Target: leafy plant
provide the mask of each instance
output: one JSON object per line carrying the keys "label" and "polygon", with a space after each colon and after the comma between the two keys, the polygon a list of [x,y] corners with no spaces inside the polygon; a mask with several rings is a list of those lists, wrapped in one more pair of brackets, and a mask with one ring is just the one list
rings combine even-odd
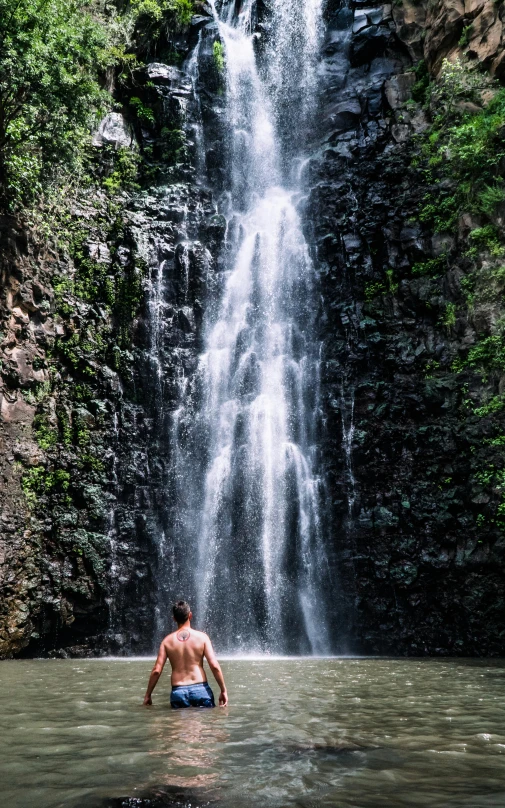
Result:
{"label": "leafy plant", "polygon": [[[425,197],[420,213],[420,219],[433,225],[437,232],[454,230],[462,212],[492,214],[505,197],[505,192],[496,178],[500,176],[500,165],[505,156],[505,90],[501,89],[489,79],[458,60],[451,62],[444,60],[439,81],[431,85],[431,106],[433,121],[431,129],[421,140],[421,148],[418,160],[425,165],[425,179],[434,189]],[[482,90],[493,91],[494,95],[486,106],[480,107]],[[473,111],[458,107],[460,101],[473,102]]]}
{"label": "leafy plant", "polygon": [[387,291],[384,283],[378,282],[370,282],[365,285],[365,299],[370,302],[374,298],[383,294]]}
{"label": "leafy plant", "polygon": [[137,181],[139,172],[139,166],[141,158],[139,154],[126,147],[121,147],[114,153],[113,164],[113,170],[103,181],[103,185],[111,195],[115,195],[122,190],[136,190],[140,187]]}
{"label": "leafy plant", "polygon": [[224,59],[224,51],[222,43],[218,40],[215,40],[213,47],[213,56],[215,65],[218,72],[221,75],[224,71],[225,62]]}
{"label": "leafy plant", "polygon": [[140,98],[136,97],[131,97],[129,102],[137,117],[140,121],[145,122],[152,124],[155,123],[155,116],[153,110],[142,102]]}
{"label": "leafy plant", "polygon": [[486,185],[478,195],[477,202],[481,211],[490,217],[494,213],[497,207],[505,201],[505,189],[499,185]]}
{"label": "leafy plant", "polygon": [[493,256],[498,257],[502,255],[504,251],[500,241],[499,233],[494,225],[490,224],[483,227],[474,229],[469,235],[472,246],[467,254],[471,256],[483,251],[489,251]]}
{"label": "leafy plant", "polygon": [[471,24],[464,27],[458,44],[461,47],[466,47],[469,43],[473,26],[472,24]]}
{"label": "leafy plant", "polygon": [[442,324],[447,328],[450,329],[456,324],[456,305],[451,302],[446,304],[444,315],[441,319]]}
{"label": "leafy plant", "polygon": [[413,264],[412,269],[412,275],[420,275],[433,277],[438,275],[447,268],[447,258],[446,253],[435,258],[422,262]]}
{"label": "leafy plant", "polygon": [[411,95],[413,100],[418,103],[425,105],[429,102],[430,96],[430,86],[431,88],[430,75],[425,60],[421,60],[415,68],[414,71],[417,80],[412,89]]}
{"label": "leafy plant", "polygon": [[91,12],[85,0],[0,0],[0,205],[13,208],[33,199],[40,193],[43,181],[63,168],[77,170],[81,162],[84,149],[89,140],[89,130],[95,118],[107,105],[107,94],[101,89],[98,74],[102,55],[108,46],[108,35],[105,27]]}
{"label": "leafy plant", "polygon": [[158,22],[162,20],[165,15],[173,16],[175,20],[181,27],[189,25],[194,12],[193,4],[192,0],[131,0],[131,8],[136,21],[142,18],[149,18],[153,21]]}

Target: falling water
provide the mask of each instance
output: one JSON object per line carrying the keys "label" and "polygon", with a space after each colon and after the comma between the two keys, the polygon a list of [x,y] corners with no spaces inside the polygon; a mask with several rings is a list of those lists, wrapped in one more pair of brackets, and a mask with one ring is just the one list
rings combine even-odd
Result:
{"label": "falling water", "polygon": [[321,0],[274,0],[260,60],[254,28],[255,2],[246,0],[242,4],[224,2],[214,9],[224,53],[230,183],[220,207],[227,220],[227,263],[217,306],[209,307],[199,370],[199,404],[183,428],[179,410],[175,429],[178,513],[177,528],[187,567],[173,571],[194,600],[198,624],[215,633],[218,646],[223,650],[326,653],[330,644],[323,605],[328,593],[328,574],[320,517],[321,482],[317,475],[317,441],[319,398],[319,347],[312,336],[315,305],[314,272],[296,204],[301,190],[292,183],[290,165],[297,162],[315,97]]}

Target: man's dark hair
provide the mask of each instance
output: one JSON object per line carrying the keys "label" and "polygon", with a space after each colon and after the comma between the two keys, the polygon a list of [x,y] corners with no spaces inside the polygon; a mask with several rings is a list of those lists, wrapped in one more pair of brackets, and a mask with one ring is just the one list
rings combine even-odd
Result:
{"label": "man's dark hair", "polygon": [[183,600],[179,600],[173,607],[173,615],[175,620],[179,625],[187,621],[191,610],[189,604]]}

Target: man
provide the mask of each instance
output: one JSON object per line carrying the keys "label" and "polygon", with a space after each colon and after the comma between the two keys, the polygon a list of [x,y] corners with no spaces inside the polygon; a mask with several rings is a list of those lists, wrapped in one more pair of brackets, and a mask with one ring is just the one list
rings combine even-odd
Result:
{"label": "man", "polygon": [[219,705],[225,707],[228,703],[228,697],[223,675],[210,640],[206,634],[192,629],[190,624],[192,616],[189,604],[182,600],[173,605],[173,616],[178,627],[176,631],[165,637],[161,644],[156,662],[150,677],[143,705],[152,705],[151,695],[159,679],[168,657],[172,670],[171,679],[172,689],[170,702],[172,708],[199,707],[215,707],[214,696],[208,684],[203,665],[205,657],[220,688]]}

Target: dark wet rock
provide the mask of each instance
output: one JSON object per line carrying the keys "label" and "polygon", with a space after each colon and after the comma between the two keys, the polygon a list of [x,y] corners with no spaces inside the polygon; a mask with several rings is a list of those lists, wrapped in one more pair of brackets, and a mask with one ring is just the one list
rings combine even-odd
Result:
{"label": "dark wet rock", "polygon": [[384,52],[389,42],[391,36],[391,32],[387,26],[375,25],[367,25],[367,27],[361,28],[353,39],[351,53],[351,64],[356,67],[370,63],[379,55]]}
{"label": "dark wet rock", "polygon": [[[338,119],[327,118],[325,136],[332,146],[311,162],[311,197],[308,208],[321,285],[322,390],[327,429],[322,444],[327,485],[328,529],[334,537],[335,595],[339,612],[338,634],[347,633],[347,650],[372,653],[437,654],[503,654],[502,625],[505,603],[499,592],[505,583],[502,570],[504,548],[499,529],[480,530],[475,520],[489,494],[469,483],[477,468],[484,466],[486,425],[461,418],[462,381],[437,367],[449,367],[453,352],[475,343],[478,333],[490,333],[498,315],[495,303],[477,307],[470,322],[457,324],[452,334],[439,323],[448,303],[459,300],[462,272],[456,256],[465,249],[449,234],[434,234],[419,223],[418,210],[424,189],[411,165],[412,134],[427,128],[423,113],[411,114],[409,103],[414,82],[410,59],[422,55],[426,6],[404,2],[392,8],[397,25],[395,37],[378,15],[371,20],[366,4],[357,4],[347,63],[336,47],[326,51],[321,75],[331,82],[331,62],[339,52],[339,84],[332,87],[331,102],[335,110],[345,110],[350,94],[360,105],[346,132]],[[440,279],[413,276],[411,266],[439,256],[451,256],[452,268]],[[460,239],[484,222],[466,215],[460,223]],[[353,421],[351,466],[343,437]],[[453,42],[458,31],[446,32]]]}
{"label": "dark wet rock", "polygon": [[161,786],[147,789],[139,789],[139,793],[131,796],[120,796],[98,801],[93,800],[85,804],[80,803],[80,808],[211,808],[220,804],[217,800],[211,799],[203,793],[193,790],[167,786]]}

